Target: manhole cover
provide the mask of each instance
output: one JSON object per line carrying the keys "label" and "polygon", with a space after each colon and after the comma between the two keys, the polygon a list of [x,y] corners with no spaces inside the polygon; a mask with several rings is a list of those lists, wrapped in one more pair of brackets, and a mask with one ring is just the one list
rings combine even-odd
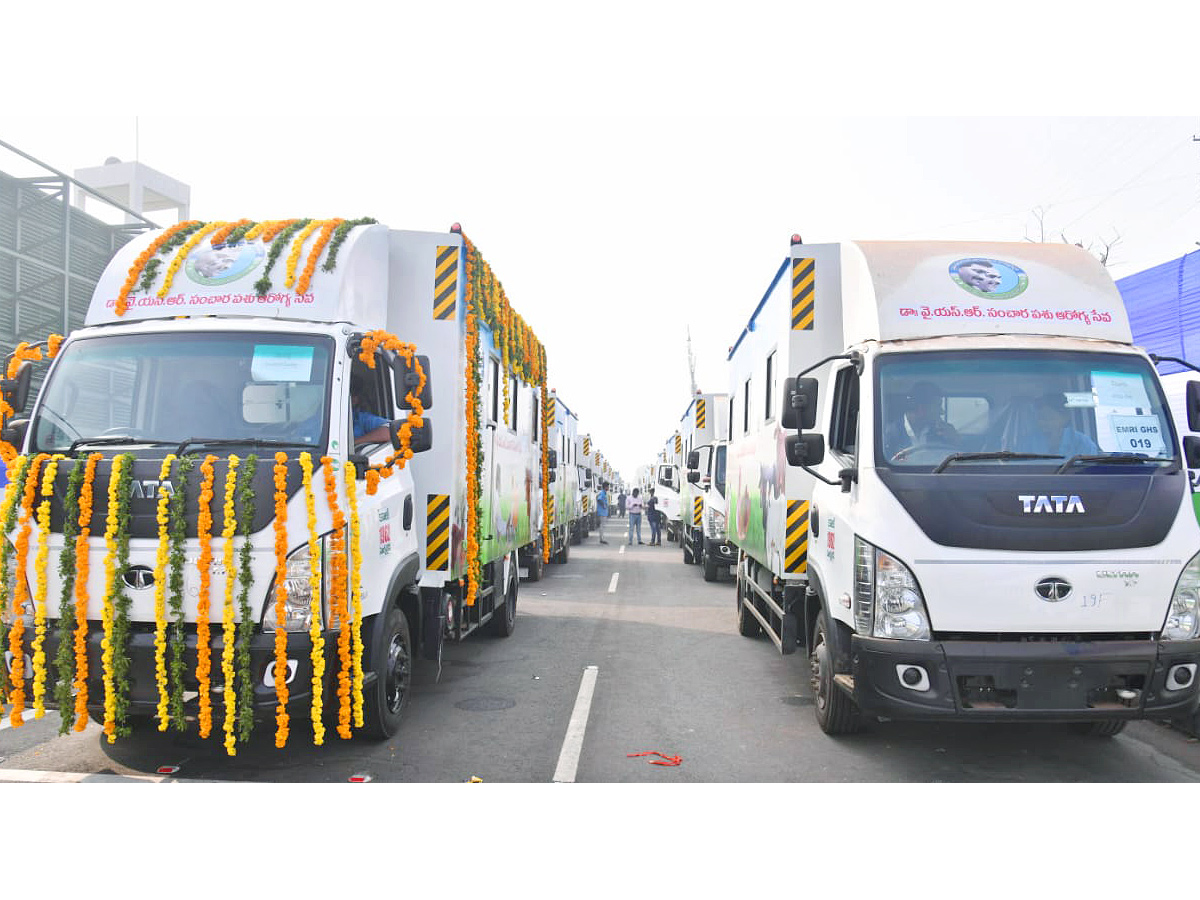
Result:
{"label": "manhole cover", "polygon": [[792,695],[783,698],[783,702],[789,705],[800,706],[814,706],[814,699],[806,696]]}
{"label": "manhole cover", "polygon": [[515,701],[501,698],[484,697],[461,701],[455,704],[457,708],[468,711],[493,711],[507,709],[515,706]]}

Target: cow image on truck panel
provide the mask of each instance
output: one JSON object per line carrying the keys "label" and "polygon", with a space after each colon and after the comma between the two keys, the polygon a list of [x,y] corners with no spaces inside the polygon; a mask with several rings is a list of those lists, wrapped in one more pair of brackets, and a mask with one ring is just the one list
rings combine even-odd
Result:
{"label": "cow image on truck panel", "polygon": [[1120,296],[1101,264],[1079,247],[1041,244],[872,242],[806,245],[797,239],[729,355],[731,409],[727,472],[729,537],[738,549],[736,609],[742,635],[767,634],[783,654],[803,650],[809,656],[818,722],[827,733],[853,732],[865,718],[1062,721],[1097,734],[1116,734],[1132,717],[1187,718],[1200,702],[1196,672],[1200,657],[1200,536],[1186,474],[1200,459],[1196,438],[1180,443],[1153,361],[1133,345]]}
{"label": "cow image on truck panel", "polygon": [[503,637],[514,629],[519,572],[536,579],[545,553],[548,451],[543,413],[548,402],[545,350],[521,317],[509,308],[491,268],[456,225],[448,234],[392,230],[371,220],[184,223],[136,238],[117,253],[98,283],[84,327],[47,347],[54,359],[27,419],[19,419],[33,348],[17,348],[5,384],[10,487],[5,495],[0,621],[0,639],[11,654],[0,696],[14,725],[57,705],[66,730],[94,717],[111,740],[142,721],[180,730],[194,716],[203,737],[223,735],[230,754],[258,720],[273,720],[277,746],[284,746],[298,717],[321,744],[327,719],[345,739],[357,728],[378,739],[395,734],[406,706],[416,658],[440,659],[444,640],[460,640],[484,626]]}

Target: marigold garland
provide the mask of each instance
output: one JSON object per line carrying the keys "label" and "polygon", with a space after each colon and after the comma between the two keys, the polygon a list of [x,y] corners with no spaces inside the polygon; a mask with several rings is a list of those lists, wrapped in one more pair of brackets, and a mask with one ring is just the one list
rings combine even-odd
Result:
{"label": "marigold garland", "polygon": [[305,243],[314,231],[324,224],[319,220],[313,220],[300,229],[294,240],[286,264],[285,288],[291,289],[296,282],[296,269]]}
{"label": "marigold garland", "polygon": [[95,452],[88,456],[78,500],[78,519],[79,533],[76,539],[75,612],[74,646],[75,658],[74,688],[75,694],[75,718],[74,731],[79,732],[85,730],[88,719],[88,682],[89,666],[87,649],[88,643],[88,610],[89,606],[88,581],[90,566],[90,539],[93,511],[95,474],[99,462],[103,457],[101,453]]}
{"label": "marigold garland", "polygon": [[223,561],[225,572],[225,590],[222,620],[223,630],[223,641],[221,662],[223,681],[224,723],[224,746],[231,757],[236,754],[235,726],[237,721],[236,690],[237,686],[234,664],[236,647],[235,586],[237,575],[234,565],[234,539],[237,527],[235,503],[239,457],[231,454],[228,459],[228,469],[226,477],[223,510]]}
{"label": "marigold garland", "polygon": [[170,227],[157,237],[137,258],[129,270],[127,279],[118,295],[115,306],[115,312],[118,317],[123,316],[128,309],[128,302],[129,296],[146,266],[158,253],[162,248],[178,234],[185,231],[189,233],[203,224],[196,220],[190,220]]}
{"label": "marigold garland", "polygon": [[333,232],[344,220],[336,217],[323,223],[296,288],[296,292],[302,295],[306,293],[313,277],[316,265],[321,253],[330,239]]}
{"label": "marigold garland", "polygon": [[418,379],[417,385],[407,393],[404,399],[409,412],[405,421],[396,432],[401,445],[384,463],[368,468],[366,475],[368,495],[374,495],[382,478],[390,477],[397,469],[402,470],[413,455],[411,444],[414,429],[422,427],[424,410],[419,398],[423,392],[427,381],[427,376],[415,355],[416,349],[414,345],[401,341],[393,335],[381,330],[373,330],[362,336],[359,359],[371,368],[375,368],[375,352],[380,346],[404,358],[410,368],[414,369]]}
{"label": "marigold garland", "polygon": [[338,626],[337,649],[339,661],[337,696],[339,701],[337,730],[340,737],[348,740],[351,736],[351,623],[347,614],[347,567],[345,517],[338,502],[336,478],[331,457],[325,456],[321,459],[327,505],[332,519],[331,550],[330,555],[331,579],[330,616]]}
{"label": "marigold garland", "polygon": [[309,558],[310,619],[309,634],[311,642],[311,718],[314,734],[314,744],[320,746],[324,738],[323,711],[324,643],[321,598],[321,552],[316,523],[315,500],[312,483],[313,477],[312,456],[307,452],[302,452],[298,458],[302,473],[302,484],[306,508]]}
{"label": "marigold garland", "polygon": [[274,523],[276,562],[275,573],[275,615],[276,619],[274,640],[275,660],[273,670],[273,678],[277,697],[275,746],[280,749],[286,745],[289,729],[287,671],[287,641],[285,604],[287,592],[286,580],[287,576],[287,455],[282,452],[276,452],[273,470],[274,496]]}
{"label": "marigold garland", "polygon": [[245,230],[242,226],[248,226],[252,224],[250,220],[245,218],[232,222],[228,222],[213,231],[210,240],[210,246],[214,248],[224,245],[228,240],[235,230],[241,229],[244,234]]}
{"label": "marigold garland", "polygon": [[169,564],[170,573],[168,581],[170,618],[169,637],[170,658],[168,671],[170,699],[169,706],[170,722],[178,732],[186,728],[183,689],[186,666],[185,612],[183,603],[186,557],[186,502],[188,475],[197,459],[190,455],[178,459],[177,482],[169,502],[169,526],[170,541]]}
{"label": "marigold garland", "polygon": [[213,222],[202,226],[189,236],[184,244],[176,251],[164,276],[162,285],[157,293],[158,298],[163,299],[167,296],[177,272],[193,249],[208,235],[224,223],[218,222]]}
{"label": "marigold garland", "polygon": [[254,723],[254,683],[250,677],[251,644],[256,625],[249,601],[250,591],[253,584],[251,531],[255,515],[254,479],[257,467],[257,455],[251,454],[246,457],[240,471],[238,492],[241,500],[240,507],[239,529],[242,539],[239,557],[239,581],[238,612],[239,618],[236,641],[235,667],[238,674],[237,715],[238,741],[249,741]]}
{"label": "marigold garland", "polygon": [[[25,477],[31,458],[21,455],[14,459],[9,470],[10,479],[4,490],[3,502],[0,506],[0,530],[6,535],[11,533],[17,520],[18,501],[24,492]],[[0,539],[0,653],[8,646],[8,633],[7,620],[10,601],[13,597],[13,571],[9,564],[12,546],[8,539]],[[9,696],[7,667],[0,665],[0,714]]]}
{"label": "marigold garland", "polygon": [[27,581],[23,574],[27,571],[29,543],[34,513],[33,503],[38,486],[41,467],[50,457],[46,454],[38,454],[31,462],[24,480],[19,518],[19,532],[15,543],[16,555],[12,612],[13,622],[9,635],[9,649],[12,654],[11,671],[11,698],[10,723],[15,727],[24,724],[23,713],[25,709],[24,672],[24,616],[29,600]]}
{"label": "marigold garland", "polygon": [[542,502],[542,535],[543,543],[542,554],[544,563],[549,563],[551,554],[551,540],[550,536],[551,522],[550,509],[553,497],[549,474],[549,445],[550,437],[546,427],[547,411],[550,400],[546,384],[544,380],[540,387],[542,421],[539,423],[541,438]]}
{"label": "marigold garland", "polygon": [[31,649],[33,682],[32,686],[34,718],[39,719],[45,716],[45,699],[47,666],[44,646],[47,626],[48,567],[49,555],[50,509],[60,456],[55,454],[47,463],[42,474],[40,492],[43,499],[37,508],[36,517],[38,532],[38,548],[35,560],[36,584],[34,600],[34,635]]}
{"label": "marigold garland", "polygon": [[342,467],[349,511],[350,579],[350,591],[352,599],[352,619],[351,626],[353,666],[352,671],[352,692],[354,727],[361,728],[364,724],[363,689],[363,646],[361,638],[362,613],[361,594],[361,571],[363,561],[360,536],[361,531],[357,496],[356,471],[352,462],[348,461]]}
{"label": "marigold garland", "polygon": [[333,272],[336,266],[336,261],[340,247],[352,229],[361,225],[376,224],[376,219],[368,217],[351,220],[343,220],[334,231],[332,240],[329,246],[325,262],[322,266],[322,270],[326,272]]}
{"label": "marigold garland", "polygon": [[155,675],[158,694],[157,714],[159,731],[166,731],[170,721],[170,701],[166,654],[167,648],[167,614],[166,595],[168,578],[167,572],[170,550],[170,501],[173,491],[163,490],[161,486],[169,484],[170,472],[176,458],[174,454],[168,454],[164,459],[159,472],[160,487],[157,499],[156,512],[158,543],[154,570],[155,614]]}
{"label": "marigold garland", "polygon": [[128,534],[127,530],[129,471],[133,456],[125,454],[113,459],[109,482],[105,537],[106,554],[104,562],[106,588],[102,605],[102,679],[104,687],[104,733],[110,743],[114,741],[124,723],[123,685],[119,669],[127,669],[128,661],[125,656],[124,625],[122,615],[128,603],[121,578],[127,562]]}
{"label": "marigold garland", "polygon": [[213,520],[211,504],[214,496],[214,484],[215,472],[213,464],[217,459],[215,455],[207,454],[200,466],[201,478],[197,527],[200,552],[197,565],[199,576],[199,594],[196,607],[197,651],[196,677],[198,682],[199,702],[199,733],[202,738],[210,736],[212,725],[210,617],[211,602],[210,597],[212,552],[212,528]]}
{"label": "marigold garland", "polygon": [[271,241],[271,247],[264,265],[263,275],[254,285],[257,296],[265,296],[271,287],[270,274],[272,268],[293,234],[308,225],[313,220],[309,219],[289,220],[269,237],[264,237],[264,242]]}

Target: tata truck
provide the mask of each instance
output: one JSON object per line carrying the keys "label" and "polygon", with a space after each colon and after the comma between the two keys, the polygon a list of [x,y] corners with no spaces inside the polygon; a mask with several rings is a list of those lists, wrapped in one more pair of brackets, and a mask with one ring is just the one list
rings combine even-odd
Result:
{"label": "tata truck", "polygon": [[705,581],[715,581],[736,563],[736,550],[727,538],[726,527],[727,504],[725,498],[729,411],[728,395],[723,393],[696,394],[681,420],[681,427],[687,452],[685,485],[688,492],[681,504],[684,511],[682,538],[684,563],[701,565]]}
{"label": "tata truck", "polygon": [[[766,634],[782,653],[807,653],[818,724],[827,734],[850,733],[869,720],[1055,722],[1092,734],[1115,735],[1133,718],[1187,719],[1197,708],[1197,666],[1200,661],[1200,535],[1186,473],[1200,461],[1200,437],[1179,438],[1154,362],[1133,344],[1121,297],[1102,264],[1076,246],[1037,243],[855,242],[809,245],[796,238],[728,356],[732,405],[727,477],[729,538],[738,549],[736,611],[742,635]],[[1200,426],[1200,395],[1192,388],[1190,424]]]}
{"label": "tata truck", "polygon": [[286,743],[289,720],[307,720],[320,744],[324,719],[354,707],[354,726],[379,739],[395,734],[409,699],[416,659],[440,659],[443,644],[485,629],[504,637],[514,632],[520,557],[542,553],[545,352],[504,298],[491,268],[457,226],[446,233],[394,230],[370,220],[187,223],[136,237],[115,255],[97,284],[84,324],[58,347],[28,416],[10,421],[4,435],[17,451],[4,504],[8,564],[0,610],[7,623],[7,710],[15,723],[55,705],[79,729],[90,713],[112,739],[140,722],[176,727],[198,719],[202,737],[236,713],[239,727],[274,718],[277,747]]}

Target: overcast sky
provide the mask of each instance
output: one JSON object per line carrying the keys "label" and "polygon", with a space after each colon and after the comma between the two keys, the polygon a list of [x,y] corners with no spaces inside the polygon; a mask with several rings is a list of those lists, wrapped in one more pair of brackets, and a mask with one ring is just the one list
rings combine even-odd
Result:
{"label": "overcast sky", "polygon": [[[27,49],[20,109],[0,106],[0,138],[67,173],[114,157],[139,160],[191,186],[193,219],[373,216],[395,228],[442,231],[459,221],[498,274],[511,301],[547,346],[552,384],[626,479],[659,451],[690,402],[687,336],[690,329],[697,387],[706,392],[727,390],[725,358],[798,231],[807,243],[847,239],[1071,239],[1097,248],[1111,243],[1110,270],[1116,278],[1197,249],[1200,221],[1200,118],[1128,118],[1133,112],[1190,112],[1189,104],[1139,86],[1169,72],[1160,66],[1196,13],[1174,13],[1109,28],[1103,4],[1062,4],[1088,14],[1050,13],[1018,2],[984,24],[960,24],[961,6],[921,3],[860,16],[811,15],[806,4],[748,3],[742,6],[616,3],[605,6],[459,4],[460,21],[443,21],[434,9],[402,3],[386,28],[367,16],[321,15],[295,40],[255,41],[270,20],[252,13],[231,38],[181,28],[132,43],[103,70],[49,64],[44,45]],[[70,59],[96,30],[120,43],[122,29],[88,13],[53,56]],[[1135,64],[1132,48],[1154,36],[1155,43],[1148,67]],[[48,103],[39,86],[56,79],[62,102]],[[23,175],[20,163],[0,150],[0,169]],[[1061,112],[1109,113],[1122,118],[1055,117]],[[880,114],[940,112],[941,118]],[[1024,119],[977,114],[1029,112]],[[914,31],[916,10],[931,13]]]}

